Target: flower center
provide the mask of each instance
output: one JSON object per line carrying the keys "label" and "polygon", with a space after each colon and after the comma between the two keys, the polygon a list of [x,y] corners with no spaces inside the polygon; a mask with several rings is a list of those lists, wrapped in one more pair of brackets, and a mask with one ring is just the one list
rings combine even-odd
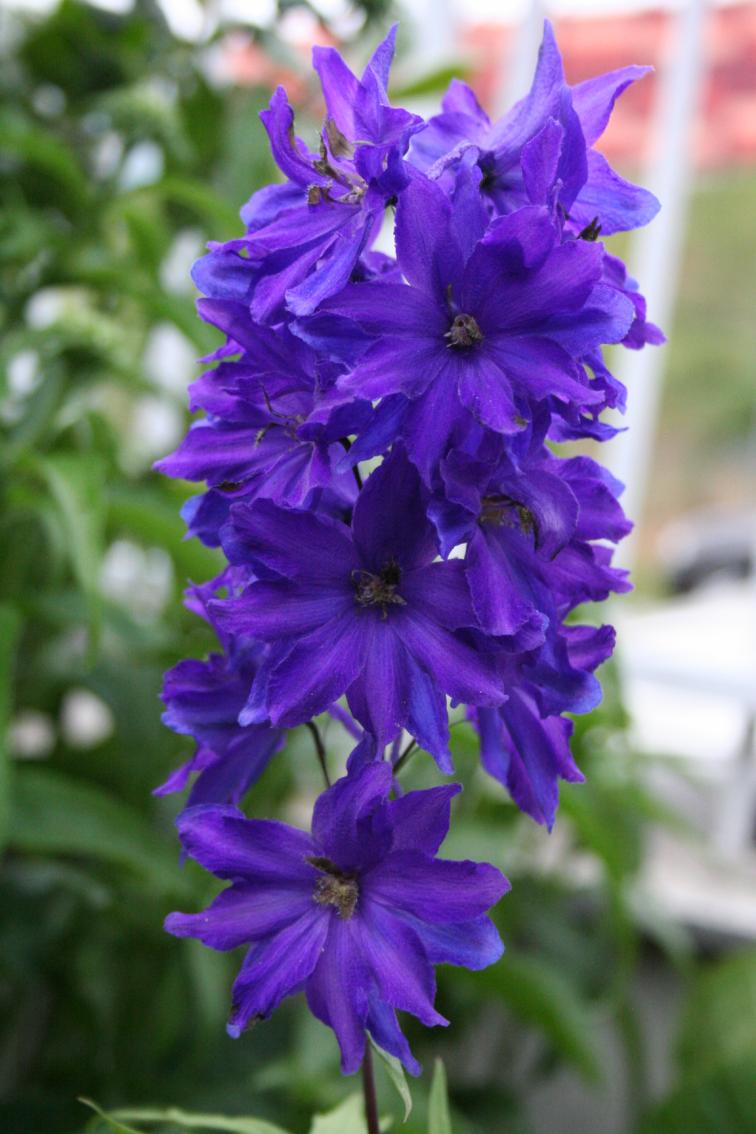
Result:
{"label": "flower center", "polygon": [[503,526],[512,527],[519,526],[523,534],[532,534],[535,529],[535,521],[532,513],[528,508],[506,495],[502,494],[493,494],[482,498],[481,509],[478,519],[480,524],[497,527]]}
{"label": "flower center", "polygon": [[355,590],[355,601],[359,606],[368,607],[380,607],[383,620],[387,618],[388,607],[392,605],[406,605],[406,601],[397,591],[401,576],[401,568],[392,559],[381,570],[379,574],[374,574],[362,569],[352,571],[352,579]]}
{"label": "flower center", "polygon": [[475,318],[469,314],[462,313],[455,317],[449,330],[444,335],[449,341],[449,347],[456,348],[468,348],[482,341],[484,337]]}
{"label": "flower center", "polygon": [[319,904],[336,906],[340,918],[347,920],[353,916],[359,897],[359,889],[355,875],[341,870],[327,858],[313,855],[305,860],[322,872],[316,882],[313,894],[314,900]]}

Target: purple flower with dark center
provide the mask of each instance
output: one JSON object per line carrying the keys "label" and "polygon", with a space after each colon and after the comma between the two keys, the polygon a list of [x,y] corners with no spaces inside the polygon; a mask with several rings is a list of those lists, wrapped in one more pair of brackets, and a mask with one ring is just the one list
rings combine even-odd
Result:
{"label": "purple flower with dark center", "polygon": [[482,174],[481,188],[497,214],[507,214],[525,205],[557,203],[572,232],[594,239],[599,231],[607,235],[645,225],[657,214],[660,205],[652,193],[621,178],[598,151],[592,148],[606,129],[615,101],[627,87],[652,70],[648,67],[628,66],[570,87],[565,79],[561,57],[550,21],[545,21],[543,39],[530,92],[501,119],[493,125],[467,85],[454,79],[442,103],[443,113],[429,120],[427,129],[414,138],[412,158],[422,169],[435,164],[441,167],[458,159],[469,149],[474,148]]}
{"label": "purple flower with dark center", "polygon": [[205,409],[207,417],[193,425],[175,453],[157,462],[155,467],[166,475],[207,482],[215,491],[211,502],[192,501],[188,513],[189,522],[205,527],[226,519],[221,498],[250,500],[262,496],[297,507],[307,507],[326,490],[345,507],[351,506],[357,493],[352,473],[335,468],[345,452],[339,440],[356,431],[369,420],[370,403],[356,401],[328,412],[321,420],[309,421],[338,372],[284,326],[273,328],[253,324],[244,305],[229,301],[200,300],[199,309],[204,319],[223,330],[241,353],[240,361],[224,361],[190,387],[190,410]]}
{"label": "purple flower with dark center", "polygon": [[350,527],[325,517],[280,508],[266,501],[234,506],[222,543],[231,562],[250,564],[267,577],[254,582],[237,598],[214,604],[214,614],[227,630],[271,642],[272,648],[252,688],[242,721],[272,720],[275,725],[291,726],[310,720],[346,692],[353,715],[382,748],[405,727],[445,770],[451,770],[445,695],[470,704],[498,705],[506,695],[497,679],[495,645],[478,632],[462,561],[437,562],[437,540],[426,513],[427,497],[416,471],[398,447],[369,478],[359,495]]}
{"label": "purple flower with dark center", "polygon": [[529,665],[527,660],[512,664],[507,686],[509,695],[507,701],[496,709],[482,708],[469,710],[469,714],[479,730],[481,763],[487,772],[507,789],[516,805],[538,822],[552,828],[558,803],[558,781],[582,782],[584,778],[570,753],[571,721],[560,715],[565,711],[588,712],[600,701],[601,689],[592,672],[612,654],[614,633],[611,627],[564,626],[551,653],[551,669],[541,658]]}
{"label": "purple flower with dark center", "polygon": [[163,722],[175,732],[192,736],[198,744],[192,758],[173,773],[153,794],[160,795],[183,790],[193,773],[197,773],[186,806],[210,802],[238,802],[261,776],[273,755],[283,747],[286,731],[264,723],[243,726],[238,723],[238,717],[246,702],[250,686],[258,669],[263,646],[238,651],[232,656],[214,653],[205,661],[190,659],[183,660],[166,673],[162,696],[166,706]]}
{"label": "purple flower with dark center", "polygon": [[452,451],[440,465],[444,491],[430,506],[445,556],[458,544],[466,545],[464,561],[476,614],[483,629],[494,635],[514,635],[528,624],[535,630],[559,622],[573,606],[624,588],[625,574],[607,567],[605,548],[593,545],[594,540],[618,541],[631,529],[616,498],[622,486],[594,461],[586,457],[557,459],[543,446],[519,453],[514,445],[489,463],[460,451]]}
{"label": "purple flower with dark center", "polygon": [[232,594],[248,580],[248,571],[228,567],[220,576],[203,585],[189,587],[185,595],[185,606],[210,624],[219,639],[223,652],[211,653],[206,661],[187,659],[180,662],[165,674],[162,697],[166,707],[162,721],[176,733],[192,736],[196,742],[196,749],[191,759],[177,769],[153,794],[164,795],[183,790],[196,773],[186,806],[207,803],[238,802],[263,773],[274,754],[284,746],[285,730],[271,726],[270,722],[242,726],[238,719],[265,651],[262,643],[227,635],[216,623],[209,608],[210,601],[224,591]]}
{"label": "purple flower with dark center", "polygon": [[396,28],[392,28],[384,42],[378,46],[361,79],[356,78],[333,48],[314,48],[313,61],[321,81],[328,114],[318,153],[314,153],[294,134],[294,115],[283,89],[279,88],[261,117],[269,135],[273,157],[288,180],[287,185],[269,187],[256,193],[241,212],[248,229],[247,236],[216,246],[194,266],[193,278],[202,292],[215,298],[229,298],[248,303],[256,321],[279,320],[285,307],[298,315],[310,314],[324,298],[342,289],[379,230],[386,207],[406,187],[408,176],[403,158],[412,134],[425,125],[420,117],[389,106],[387,91],[388,75],[393,54]]}
{"label": "purple flower with dark center", "polygon": [[586,407],[602,400],[602,393],[592,388],[578,360],[603,343],[621,341],[633,320],[633,305],[615,289],[602,283],[602,249],[577,240],[561,245],[559,230],[545,208],[527,207],[484,228],[484,217],[462,227],[474,214],[466,205],[461,219],[440,186],[418,175],[402,196],[397,207],[396,241],[399,264],[409,284],[370,283],[353,284],[325,304],[323,309],[345,317],[347,342],[354,341],[347,322],[355,321],[375,342],[337,384],[344,396],[375,399],[401,393],[409,402],[400,423],[400,433],[414,462],[428,481],[461,419],[478,422],[499,433],[514,434],[532,417],[533,405],[549,397],[553,403]]}
{"label": "purple flower with dark center", "polygon": [[397,800],[388,800],[393,778],[389,763],[372,763],[342,779],[320,797],[314,808],[311,836],[279,822],[248,819],[232,807],[202,806],[183,813],[177,822],[184,850],[211,872],[232,883],[202,914],[170,914],[165,927],[176,936],[194,937],[218,951],[250,946],[234,986],[228,1033],[237,1037],[252,1021],[268,1018],[283,998],[304,989],[312,1014],[334,1030],[341,1049],[343,1074],[353,1074],[362,1062],[367,1033],[415,1075],[421,1072],[395,1017],[397,1010],[410,1013],[428,1027],[449,1022],[435,1010],[434,963],[449,963],[477,970],[494,962],[502,953],[500,938],[486,912],[510,888],[504,876],[491,865],[435,859],[448,828],[450,803],[460,786],[451,785],[410,793]]}

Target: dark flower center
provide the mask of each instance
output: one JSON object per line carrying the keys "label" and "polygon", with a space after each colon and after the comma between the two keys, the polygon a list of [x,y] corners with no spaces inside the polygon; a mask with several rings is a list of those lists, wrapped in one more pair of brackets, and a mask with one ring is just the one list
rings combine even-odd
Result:
{"label": "dark flower center", "polygon": [[387,617],[389,605],[406,605],[406,600],[396,591],[401,579],[401,569],[395,561],[390,560],[381,570],[378,575],[359,568],[351,573],[355,591],[355,600],[358,605],[364,607],[380,607],[383,620]]}
{"label": "dark flower center", "polygon": [[341,918],[347,920],[353,916],[359,897],[359,889],[355,874],[343,871],[327,858],[313,855],[306,860],[322,873],[316,882],[313,894],[314,900],[319,904],[335,906]]}
{"label": "dark flower center", "polygon": [[468,348],[483,340],[483,335],[475,318],[469,314],[462,313],[455,317],[451,326],[444,336],[449,340],[449,347],[456,348]]}
{"label": "dark flower center", "polygon": [[524,534],[532,534],[535,529],[535,520],[531,511],[525,506],[505,494],[493,494],[482,498],[481,509],[478,519],[480,524],[495,527],[505,526],[510,527],[519,527]]}

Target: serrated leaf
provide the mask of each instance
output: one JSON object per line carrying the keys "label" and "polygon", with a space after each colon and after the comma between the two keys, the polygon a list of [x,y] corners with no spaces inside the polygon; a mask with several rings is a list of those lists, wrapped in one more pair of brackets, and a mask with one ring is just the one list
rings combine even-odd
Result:
{"label": "serrated leaf", "polygon": [[177,1108],[157,1109],[142,1109],[122,1108],[112,1112],[110,1117],[117,1120],[152,1123],[168,1123],[188,1129],[204,1130],[226,1134],[290,1134],[286,1130],[265,1120],[253,1117],[231,1117],[218,1115],[196,1114]]}
{"label": "serrated leaf", "polygon": [[14,849],[34,854],[71,855],[90,857],[115,864],[139,874],[148,888],[156,894],[180,895],[187,892],[188,884],[179,869],[178,860],[171,848],[161,840],[141,814],[101,789],[46,768],[20,768],[14,779],[13,805],[9,826],[8,843]]}
{"label": "serrated leaf", "polygon": [[12,607],[3,603],[0,607],[0,849],[4,848],[7,840],[11,809],[11,782],[12,770],[7,748],[7,733],[12,704],[12,690],[15,650],[21,624],[19,613]]}
{"label": "serrated leaf", "polygon": [[412,1098],[403,1067],[399,1060],[376,1044],[371,1037],[370,1042],[373,1049],[381,1061],[392,1084],[395,1088],[402,1102],[404,1109],[403,1122],[407,1121],[412,1111]]}
{"label": "serrated leaf", "polygon": [[452,1134],[452,1129],[448,1098],[448,1093],[445,1069],[442,1059],[437,1058],[435,1062],[429,1100],[429,1117],[428,1134]]}

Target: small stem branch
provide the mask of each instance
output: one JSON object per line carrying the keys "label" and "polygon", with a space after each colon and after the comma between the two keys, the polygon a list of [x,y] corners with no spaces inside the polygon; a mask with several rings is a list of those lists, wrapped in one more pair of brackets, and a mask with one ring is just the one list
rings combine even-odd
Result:
{"label": "small stem branch", "polygon": [[366,1044],[362,1067],[362,1075],[365,1112],[368,1134],[380,1134],[380,1129],[371,1045],[369,1037],[366,1037]]}
{"label": "small stem branch", "polygon": [[[359,491],[363,486],[361,475],[357,463],[352,466],[352,472]],[[340,439],[340,443],[344,448],[347,453],[350,450],[352,442],[347,438],[345,437]]]}
{"label": "small stem branch", "polygon": [[327,767],[327,756],[325,747],[318,727],[313,720],[305,724],[313,738],[316,753],[322,772],[327,787],[330,788],[331,782]]}
{"label": "small stem branch", "polygon": [[407,745],[395,763],[393,770],[394,775],[397,775],[407,762],[417,746],[417,743],[413,738]]}

